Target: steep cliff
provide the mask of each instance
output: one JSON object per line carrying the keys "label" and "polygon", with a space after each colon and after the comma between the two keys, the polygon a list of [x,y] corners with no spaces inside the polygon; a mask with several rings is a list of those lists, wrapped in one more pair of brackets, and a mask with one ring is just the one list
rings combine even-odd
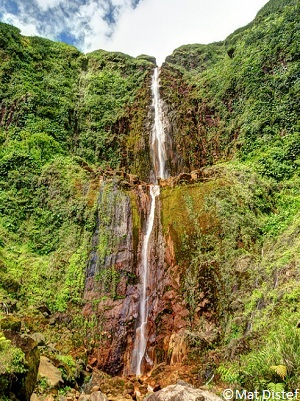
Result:
{"label": "steep cliff", "polygon": [[[296,352],[299,335],[298,331],[297,283],[299,208],[299,95],[299,51],[296,44],[299,40],[298,18],[300,9],[297,1],[271,1],[260,11],[252,23],[236,31],[223,42],[209,45],[187,45],[175,50],[162,66],[162,94],[171,128],[172,146],[178,162],[173,172],[188,171],[218,163],[212,193],[195,202],[192,186],[178,188],[176,196],[182,206],[183,194],[187,190],[192,223],[185,233],[188,252],[183,283],[188,282],[186,293],[190,298],[189,311],[193,308],[198,313],[193,315],[195,338],[200,335],[194,352],[200,352],[207,368],[199,368],[199,374],[204,381],[224,359],[223,364],[214,373],[227,382],[260,389],[263,383],[283,382],[285,386],[297,386],[298,365]],[[219,348],[203,342],[212,350],[202,354],[203,328],[208,309],[217,326]],[[173,232],[174,239],[188,221],[180,207],[182,221]],[[178,211],[174,207],[170,223],[174,226]],[[226,184],[219,188],[217,176],[225,178]],[[179,252],[183,245],[177,244],[174,248]],[[276,366],[283,366],[283,371],[278,370]],[[166,210],[169,217],[170,202]]]}
{"label": "steep cliff", "polygon": [[179,158],[185,161],[181,163],[190,170],[219,161],[225,161],[237,157],[245,161],[255,162],[260,173],[279,179],[291,177],[297,166],[291,167],[297,155],[296,144],[299,140],[298,134],[299,128],[298,111],[299,113],[298,91],[299,51],[296,44],[299,40],[298,25],[299,6],[296,1],[270,2],[258,14],[253,22],[235,32],[224,41],[206,46],[200,45],[186,45],[176,50],[167,58],[162,70],[162,93],[168,108],[173,131],[172,136]]}
{"label": "steep cliff", "polygon": [[[140,173],[141,177],[147,178],[149,159],[147,123],[150,105],[148,83],[153,63],[145,58],[135,59],[122,54],[100,51],[84,56],[70,46],[35,37],[22,37],[16,28],[1,23],[1,63],[0,67],[1,81],[0,101],[1,105],[0,133],[1,139],[1,238],[3,261],[8,273],[14,275],[17,282],[25,274],[26,279],[20,289],[24,304],[36,304],[46,302],[52,310],[64,310],[69,296],[67,287],[57,293],[56,279],[65,281],[66,266],[80,264],[83,275],[85,267],[90,238],[95,226],[94,216],[99,185],[99,171],[123,166],[126,170]],[[37,283],[46,278],[46,286]],[[41,274],[36,275],[34,265]],[[10,296],[3,295],[8,303]],[[50,296],[45,298],[44,291]],[[16,248],[11,248],[13,242]]]}

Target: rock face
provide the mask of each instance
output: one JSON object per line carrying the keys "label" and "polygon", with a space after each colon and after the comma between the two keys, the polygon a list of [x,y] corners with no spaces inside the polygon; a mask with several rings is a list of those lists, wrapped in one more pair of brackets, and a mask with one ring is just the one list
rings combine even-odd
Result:
{"label": "rock face", "polygon": [[[132,215],[129,196],[118,188],[117,184],[112,180],[101,183],[98,205],[98,215],[97,228],[93,238],[92,249],[86,275],[85,290],[84,298],[87,302],[83,312],[87,316],[94,313],[97,317],[98,325],[102,327],[102,336],[101,347],[95,354],[99,368],[114,375],[122,373],[124,366],[124,357],[128,344],[132,337],[134,329],[134,318],[137,308],[137,301],[135,287],[136,277],[135,264],[137,242],[134,237]],[[93,300],[102,298],[97,308],[93,308]]]}
{"label": "rock face", "polygon": [[172,175],[177,175],[182,172],[186,172],[200,168],[220,158],[221,154],[221,147],[217,135],[211,138],[211,130],[215,130],[219,129],[220,119],[216,114],[207,104],[188,100],[189,96],[192,91],[188,84],[183,77],[183,72],[175,68],[170,64],[164,63],[161,72],[161,80],[162,84],[161,89],[162,94],[165,104],[165,115],[169,123],[168,135],[172,138],[172,158],[170,162]]}
{"label": "rock face", "polygon": [[[143,238],[150,207],[150,199],[149,190],[146,185],[136,185],[134,189],[129,192],[122,190],[112,181],[105,181],[101,186],[99,199],[98,222],[92,245],[92,250],[87,270],[85,288],[85,297],[86,303],[83,313],[87,316],[95,314],[102,331],[102,336],[99,349],[95,348],[93,356],[97,361],[97,367],[112,375],[124,374],[125,375],[135,373],[134,366],[130,363],[134,341],[135,331],[138,324],[139,306],[139,270]],[[161,206],[160,201],[157,197],[156,212],[150,243],[148,293],[148,335],[147,354],[143,362],[143,370],[148,372],[155,364],[168,360],[173,363],[181,362],[185,355],[185,348],[182,342],[182,337],[172,335],[186,327],[188,312],[185,307],[180,292],[179,272],[176,266],[172,240],[163,237],[161,223]],[[93,305],[95,299],[101,299],[96,309]],[[172,357],[173,349],[176,355]]]}
{"label": "rock face", "polygon": [[[86,302],[83,313],[88,320],[93,315],[97,328],[91,341],[87,341],[88,348],[92,342],[93,351],[91,358],[94,366],[112,375],[122,375],[135,374],[138,361],[131,355],[137,355],[137,340],[140,314],[139,303],[141,284],[139,275],[142,258],[143,241],[146,231],[151,202],[149,191],[149,185],[141,183],[137,175],[125,173],[125,168],[117,171],[107,171],[103,174],[98,203],[97,220],[97,228],[92,239],[92,249],[87,267],[84,298]],[[167,225],[163,222],[165,214],[173,212],[162,210],[162,197],[157,197],[153,229],[149,241],[147,288],[147,326],[145,330],[147,342],[146,351],[141,366],[142,373],[149,371],[158,364],[165,362],[172,365],[184,363],[188,352],[188,338],[186,331],[190,326],[195,314],[202,315],[202,310],[188,310],[190,305],[182,279],[188,266],[187,259],[178,262],[178,245],[186,234],[174,227],[172,222]],[[203,170],[204,161],[195,165],[182,150],[180,141],[173,141],[176,128],[174,124],[175,120],[170,105],[162,101],[162,109],[165,139],[166,170],[172,177],[160,182],[161,186],[175,187],[179,185],[191,184],[208,179]],[[156,173],[150,167],[155,165],[155,156],[151,153],[150,134],[152,128],[154,114],[149,110],[148,125],[143,133],[145,142],[143,147],[147,162],[141,176],[152,183]],[[201,302],[209,310],[204,292]],[[211,327],[205,327],[206,322],[200,322],[207,332]],[[183,197],[182,202],[188,202],[188,197]],[[189,135],[185,135],[185,141],[189,142]],[[209,322],[214,319],[207,313]],[[186,222],[179,222],[179,226],[184,226]],[[174,209],[174,204],[170,203],[170,209]],[[137,173],[137,169],[128,170]],[[191,215],[187,215],[187,220],[191,219]],[[182,206],[179,201],[179,211]]]}
{"label": "rock face", "polygon": [[195,388],[183,382],[168,386],[157,392],[146,397],[143,401],[221,401],[221,398],[210,392]]}

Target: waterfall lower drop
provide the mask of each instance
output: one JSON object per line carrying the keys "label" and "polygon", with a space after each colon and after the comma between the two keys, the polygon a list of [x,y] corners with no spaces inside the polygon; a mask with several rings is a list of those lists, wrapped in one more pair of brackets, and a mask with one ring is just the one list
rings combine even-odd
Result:
{"label": "waterfall lower drop", "polygon": [[160,187],[157,185],[150,185],[151,204],[150,213],[148,218],[147,225],[146,233],[143,241],[141,266],[140,273],[141,283],[142,285],[140,297],[140,303],[139,307],[140,311],[140,325],[136,332],[136,338],[138,341],[137,353],[136,358],[137,363],[136,366],[136,375],[141,375],[141,368],[142,360],[144,356],[146,351],[147,339],[147,330],[148,312],[147,297],[148,267],[149,245],[149,241],[153,226],[155,214],[155,210],[156,202],[155,198],[159,195],[160,191]]}
{"label": "waterfall lower drop", "polygon": [[153,159],[153,166],[155,175],[154,184],[150,184],[150,192],[151,200],[150,211],[146,226],[146,232],[143,239],[142,251],[140,269],[140,280],[141,284],[139,308],[139,325],[136,331],[132,359],[132,366],[133,370],[136,375],[141,375],[142,371],[142,362],[144,358],[149,359],[146,352],[148,337],[147,327],[148,319],[148,301],[147,288],[149,271],[150,239],[154,223],[156,204],[156,197],[160,195],[160,188],[157,184],[157,178],[165,179],[167,175],[165,166],[166,162],[165,139],[162,105],[159,93],[159,69],[155,68],[151,85],[154,110],[154,124],[152,130],[152,138],[151,143]]}

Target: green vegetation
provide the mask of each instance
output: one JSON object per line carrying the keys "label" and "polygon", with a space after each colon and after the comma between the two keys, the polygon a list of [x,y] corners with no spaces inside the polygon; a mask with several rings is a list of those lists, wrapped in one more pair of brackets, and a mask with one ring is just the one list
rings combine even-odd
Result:
{"label": "green vegetation", "polygon": [[0,332],[0,393],[7,387],[14,376],[19,373],[24,373],[27,369],[27,365],[25,359],[25,355],[20,348],[13,346],[10,341],[6,339],[2,332]]}
{"label": "green vegetation", "polygon": [[[231,34],[225,41],[206,45],[187,45],[175,50],[161,68],[161,91],[171,128],[174,163],[172,174],[200,169],[200,182],[161,187],[161,212],[163,233],[174,245],[174,282],[178,283],[178,297],[189,310],[188,322],[192,343],[189,357],[204,369],[213,366],[215,382],[250,389],[292,389],[300,386],[299,330],[300,179],[300,108],[299,5],[296,0],[271,0],[257,15],[253,22]],[[126,284],[136,284],[137,279],[132,265],[120,268],[114,260],[121,247],[134,252],[133,261],[137,258],[145,210],[144,202],[130,186],[128,173],[137,174],[141,180],[148,181],[150,169],[149,133],[150,81],[155,62],[152,57],[143,55],[137,58],[101,50],[84,55],[73,47],[39,38],[21,36],[18,29],[0,23],[0,298],[1,314],[14,313],[20,317],[25,328],[35,329],[38,321],[48,335],[65,342],[67,350],[83,347],[90,353],[110,340],[103,315],[126,295]],[[24,368],[22,354],[0,337],[0,371],[10,374]],[[68,328],[51,328],[40,312],[43,308],[60,316],[71,317]],[[70,356],[60,356],[63,377],[73,385],[76,365]],[[84,284],[88,269],[95,280],[87,291],[92,300],[82,315]],[[95,259],[88,258],[92,249]]]}
{"label": "green vegetation", "polygon": [[[50,162],[45,164],[39,171],[22,172],[16,167],[10,165],[11,169],[3,186],[8,189],[2,192],[2,226],[1,230],[2,246],[1,258],[4,272],[13,277],[16,283],[14,297],[24,305],[40,305],[46,303],[51,310],[65,310],[68,301],[74,302],[81,298],[87,254],[90,236],[94,225],[94,217],[93,208],[88,206],[87,199],[89,188],[89,176],[70,158],[58,156]],[[8,301],[13,294],[10,290],[10,285],[3,283],[1,285],[4,296]],[[16,188],[18,184],[13,178],[16,174],[21,175],[21,180],[31,180],[27,188],[22,182],[20,189]]]}
{"label": "green vegetation", "polygon": [[222,365],[217,369],[221,376],[222,380],[228,383],[237,384],[250,388],[262,390],[267,388],[274,383],[281,384],[283,389],[291,389],[296,388],[299,382],[299,371],[300,365],[298,349],[299,349],[299,330],[286,322],[284,326],[277,325],[276,329],[271,330],[262,348],[253,351],[246,355],[242,355],[238,363],[234,363]]}
{"label": "green vegetation", "polygon": [[300,65],[298,43],[300,38],[297,20],[299,13],[299,4],[293,0],[278,2],[272,0],[259,12],[255,20],[247,26],[238,30],[228,37],[224,43],[216,43],[208,46],[198,45],[184,46],[174,51],[173,55],[168,57],[162,73],[163,96],[171,110],[176,110],[175,117],[174,139],[183,156],[191,169],[221,160],[237,157],[254,166],[260,173],[280,180],[291,177],[299,167],[299,72]]}
{"label": "green vegetation", "polygon": [[[99,51],[84,55],[71,46],[36,37],[23,37],[17,28],[0,23],[0,306],[0,316],[12,313],[22,320],[22,329],[42,332],[49,341],[57,343],[57,348],[64,354],[79,348],[78,354],[86,358],[82,346],[91,352],[96,343],[100,342],[102,319],[96,307],[106,298],[116,299],[123,296],[118,293],[118,285],[123,275],[127,279],[128,272],[118,272],[114,265],[105,264],[106,259],[124,239],[124,234],[114,235],[113,226],[115,222],[112,216],[119,202],[125,202],[129,209],[129,197],[111,187],[105,191],[103,202],[99,205],[100,176],[106,170],[122,169],[148,179],[149,170],[148,133],[144,130],[148,117],[148,107],[151,101],[149,82],[155,63],[153,58],[146,56],[134,58],[121,53],[111,53]],[[97,248],[100,266],[95,274],[102,286],[97,299],[92,299],[91,314],[83,317],[85,278],[92,240],[100,217],[101,223]],[[60,361],[63,376],[67,384],[75,385],[74,371],[75,367],[70,357],[63,357]],[[7,366],[14,361],[13,350],[6,346],[7,359],[11,354],[12,359],[3,362]]]}
{"label": "green vegetation", "polygon": [[[132,108],[136,107],[135,103],[138,89],[144,91],[145,80],[153,64],[145,60],[132,58],[121,53],[110,53],[98,50],[87,55],[86,60],[88,67],[80,75],[79,92],[82,97],[78,104],[78,124],[79,134],[76,140],[76,152],[89,162],[99,164],[104,168],[111,167],[116,168],[124,164],[128,165],[128,136],[132,135],[135,142],[141,139],[143,133],[136,131],[142,127],[136,125],[130,116]],[[142,108],[139,113],[146,113]]]}
{"label": "green vegetation", "polygon": [[[217,379],[251,390],[266,388],[278,385],[287,390],[298,386],[300,364],[297,354],[299,311],[299,211],[300,203],[299,182],[300,144],[299,128],[299,72],[300,68],[298,16],[300,11],[298,2],[291,0],[278,1],[271,0],[257,15],[253,22],[231,34],[224,42],[207,45],[187,45],[175,50],[167,59],[162,72],[163,97],[167,103],[176,147],[190,170],[219,162],[217,177],[214,181],[197,185],[169,189],[163,193],[163,202],[168,206],[162,210],[164,221],[176,241],[177,258],[185,268],[183,288],[187,302],[193,312],[191,320],[195,333],[202,330],[208,312],[210,321],[217,325],[221,336],[217,343],[210,344],[211,349],[221,344]],[[201,361],[211,364],[209,351]]]}
{"label": "green vegetation", "polygon": [[75,384],[75,378],[77,371],[76,367],[76,363],[72,357],[73,356],[67,355],[57,355],[57,358],[60,363],[59,368],[62,374],[62,379],[63,377],[64,382],[71,384]]}
{"label": "green vegetation", "polygon": [[0,287],[1,297],[7,305],[18,303],[18,307],[37,306],[45,304],[53,311],[65,311],[70,301],[74,305],[81,305],[85,271],[91,237],[95,226],[95,215],[98,186],[94,171],[98,168],[116,168],[127,162],[126,143],[127,137],[137,132],[141,135],[140,125],[144,124],[142,116],[135,124],[131,110],[141,102],[147,102],[147,98],[139,97],[139,91],[143,93],[147,77],[153,66],[153,61],[142,58],[136,59],[120,53],[94,52],[84,56],[74,47],[40,38],[21,36],[18,29],[6,24],[0,24],[0,105],[1,109],[0,118],[0,210],[1,282]]}

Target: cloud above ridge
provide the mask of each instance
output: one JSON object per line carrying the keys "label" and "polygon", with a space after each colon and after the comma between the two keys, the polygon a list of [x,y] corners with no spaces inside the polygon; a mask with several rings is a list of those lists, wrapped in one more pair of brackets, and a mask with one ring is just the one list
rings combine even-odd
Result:
{"label": "cloud above ridge", "polygon": [[195,43],[207,43],[222,40],[233,31],[251,21],[262,6],[267,3],[267,0],[205,0],[61,0],[0,0],[0,15],[2,21],[19,27],[23,35],[38,35],[55,40],[62,40],[74,45],[84,52],[100,49],[120,51],[136,56],[142,53],[156,56],[160,64],[175,48],[184,44]]}

